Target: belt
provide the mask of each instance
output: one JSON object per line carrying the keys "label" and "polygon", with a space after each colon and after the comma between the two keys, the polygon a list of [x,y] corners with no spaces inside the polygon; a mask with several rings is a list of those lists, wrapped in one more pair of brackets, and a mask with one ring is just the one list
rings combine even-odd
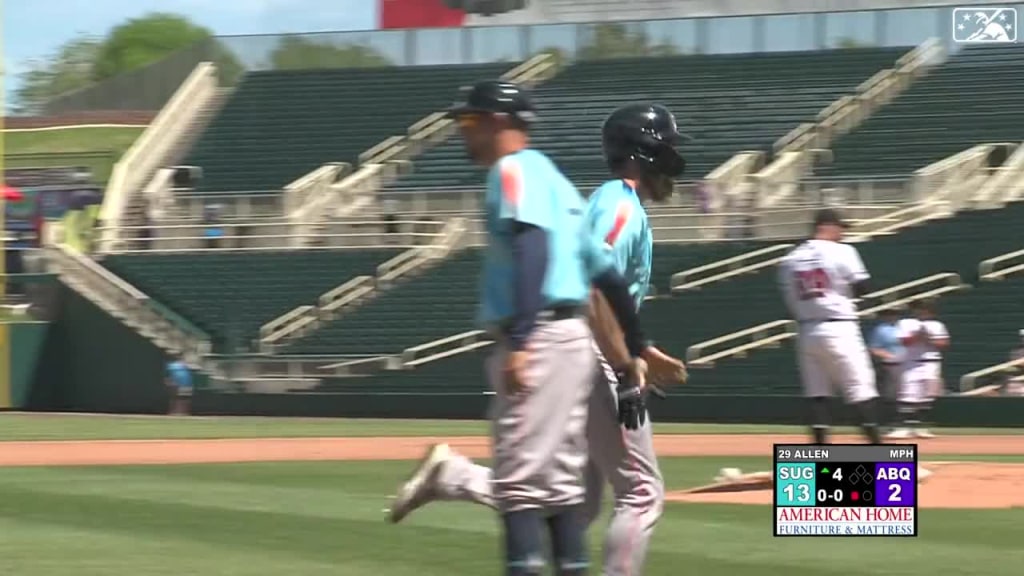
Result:
{"label": "belt", "polygon": [[[539,322],[553,322],[586,316],[587,309],[585,306],[577,305],[566,305],[564,306],[554,306],[540,310],[535,318]],[[487,330],[494,337],[499,340],[504,339],[506,333],[509,327],[507,322],[492,327]]]}

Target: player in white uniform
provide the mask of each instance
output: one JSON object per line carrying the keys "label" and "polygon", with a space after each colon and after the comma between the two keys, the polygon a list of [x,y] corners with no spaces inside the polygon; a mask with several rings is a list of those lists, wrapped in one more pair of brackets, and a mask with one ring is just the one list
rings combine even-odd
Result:
{"label": "player in white uniform", "polygon": [[875,376],[861,331],[854,298],[867,293],[867,282],[870,276],[854,246],[840,243],[846,225],[838,213],[830,209],[822,209],[815,216],[813,237],[800,244],[784,257],[779,267],[779,282],[787,305],[793,317],[799,324],[798,357],[804,394],[810,400],[812,436],[815,444],[826,444],[831,420],[827,399],[839,391],[847,403],[856,407],[864,434],[871,444],[881,444],[876,405],[878,396]]}
{"label": "player in white uniform", "polygon": [[888,438],[908,438],[915,435],[921,438],[930,438],[934,436],[922,423],[923,417],[931,407],[935,396],[939,394],[942,386],[941,373],[942,353],[949,345],[949,335],[945,324],[935,318],[935,303],[929,299],[912,302],[911,309],[914,317],[901,319],[897,326],[906,351],[898,397],[903,426],[889,434]]}

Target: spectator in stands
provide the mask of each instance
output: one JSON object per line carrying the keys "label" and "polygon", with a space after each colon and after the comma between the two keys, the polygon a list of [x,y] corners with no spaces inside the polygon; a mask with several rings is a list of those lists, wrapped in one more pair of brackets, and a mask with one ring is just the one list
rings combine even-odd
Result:
{"label": "spectator in stands", "polygon": [[190,415],[190,405],[193,392],[193,376],[192,371],[180,354],[171,359],[166,368],[167,372],[166,383],[170,398],[170,404],[169,415]]}
{"label": "spectator in stands", "polygon": [[204,207],[203,219],[206,248],[214,248],[223,246],[223,238],[225,234],[224,230],[221,224],[221,210],[219,205],[215,204],[211,204]]}
{"label": "spectator in stands", "polygon": [[903,314],[902,310],[895,308],[882,310],[879,314],[879,322],[874,328],[868,340],[868,344],[871,355],[876,363],[880,384],[879,388],[885,406],[884,417],[888,422],[896,422],[897,416],[897,398],[902,376],[902,365],[905,354],[905,349],[901,340],[899,330],[897,325]]}

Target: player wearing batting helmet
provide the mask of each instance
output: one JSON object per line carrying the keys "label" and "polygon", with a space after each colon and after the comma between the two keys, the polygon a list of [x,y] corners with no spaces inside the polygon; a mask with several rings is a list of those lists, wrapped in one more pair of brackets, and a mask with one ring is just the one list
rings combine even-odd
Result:
{"label": "player wearing batting helmet", "polygon": [[[611,481],[616,499],[615,513],[606,539],[604,575],[641,574],[650,535],[661,513],[664,488],[653,449],[651,429],[644,404],[645,390],[637,390],[638,378],[625,378],[629,353],[622,335],[616,335],[622,343],[621,350],[597,350],[599,366],[590,397],[586,435],[590,453],[586,477],[585,526],[599,514],[604,481]],[[681,139],[673,115],[661,105],[631,104],[614,111],[604,123],[602,143],[606,159],[615,178],[603,185],[590,197],[585,216],[586,232],[613,261],[615,269],[628,283],[632,306],[639,308],[648,290],[653,242],[642,200],[664,201],[672,192],[675,177],[682,173],[685,163],[675,147]],[[434,499],[464,500],[496,507],[491,469],[476,464],[444,445],[437,445],[410,482],[403,486],[391,509],[394,522]],[[647,344],[642,354],[650,368],[647,377],[662,384],[686,380],[684,363]]]}
{"label": "player wearing batting helmet", "polygon": [[542,536],[546,523],[559,575],[585,574],[588,564],[585,541],[583,472],[587,461],[587,409],[597,367],[592,335],[586,317],[591,284],[595,285],[614,310],[629,349],[630,368],[638,367],[645,344],[627,281],[616,270],[610,254],[598,246],[585,231],[585,200],[544,154],[529,147],[528,130],[536,111],[526,90],[511,82],[491,81],[476,84],[449,113],[458,124],[469,155],[478,164],[489,167],[485,205],[488,248],[484,266],[480,321],[496,340],[495,352],[488,361],[488,376],[495,395],[492,413],[494,472],[455,455],[444,444],[433,447],[391,504],[391,520],[395,522],[433,498],[471,498],[495,507],[502,516],[507,576],[540,574],[544,568]]}

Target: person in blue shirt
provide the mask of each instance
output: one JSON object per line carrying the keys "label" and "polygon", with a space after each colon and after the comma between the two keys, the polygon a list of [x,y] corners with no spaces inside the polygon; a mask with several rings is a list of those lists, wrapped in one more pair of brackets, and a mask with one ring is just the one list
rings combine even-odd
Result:
{"label": "person in blue shirt", "polygon": [[897,397],[903,376],[905,350],[897,324],[903,315],[903,311],[895,307],[879,311],[879,322],[872,331],[868,340],[869,351],[878,366],[882,381],[881,394],[887,405],[885,412],[885,419],[895,422],[899,419],[896,413]]}
{"label": "person in blue shirt", "polygon": [[[611,253],[594,241],[587,227],[585,200],[548,157],[529,146],[528,129],[536,114],[527,90],[509,81],[478,82],[449,113],[457,122],[471,160],[488,168],[485,207],[488,241],[481,281],[479,321],[496,339],[495,353],[487,360],[488,379],[496,395],[491,410],[494,463],[493,470],[473,465],[465,458],[456,461],[447,445],[435,445],[400,491],[391,508],[391,521],[396,522],[435,495],[439,484],[458,485],[463,477],[474,476],[480,500],[498,509],[504,532],[505,573],[509,576],[541,575],[544,566],[542,534],[545,523],[558,575],[585,574],[588,567],[585,540],[583,472],[587,462],[586,428],[589,397],[598,368],[594,345],[586,316],[592,286],[599,290],[613,308],[635,368],[646,346],[627,281],[616,270]],[[639,394],[623,394],[624,404],[638,403]]]}
{"label": "person in blue shirt", "polygon": [[166,383],[171,395],[172,400],[170,413],[178,415],[186,415],[190,413],[190,403],[193,393],[193,374],[191,369],[186,363],[182,356],[176,356],[166,365]]}
{"label": "person in blue shirt", "polygon": [[[589,237],[589,244],[601,253],[592,259],[618,271],[628,289],[621,305],[638,309],[647,293],[650,279],[653,238],[641,200],[663,201],[673,192],[673,177],[681,173],[685,163],[672,146],[679,138],[671,112],[660,106],[630,104],[612,113],[603,126],[603,148],[615,178],[599,188],[591,197],[584,212],[584,234]],[[599,366],[590,398],[586,433],[590,460],[587,468],[583,526],[589,525],[599,512],[604,480],[611,481],[616,495],[616,509],[606,541],[604,574],[641,573],[648,540],[661,511],[664,490],[653,451],[651,429],[645,416],[634,427],[621,422],[618,414],[624,380],[597,351]],[[437,445],[401,489],[390,510],[393,523],[424,504],[437,499],[468,501],[497,508],[494,479],[497,472],[473,462],[445,445]],[[685,365],[646,342],[641,354],[648,366],[647,375],[651,381],[673,381]]]}
{"label": "person in blue shirt", "polygon": [[[627,280],[636,308],[640,308],[648,292],[652,269],[653,235],[643,202],[663,202],[673,193],[675,178],[683,173],[686,164],[676,147],[686,139],[679,132],[674,115],[664,106],[646,103],[633,103],[618,108],[606,119],[601,133],[605,159],[614,178],[598,188],[590,197],[586,218],[592,234],[612,257],[615,267]],[[591,454],[586,475],[587,522],[592,523],[600,513],[604,484],[610,482],[614,495],[614,509],[604,542],[604,576],[642,575],[649,541],[663,508],[664,484],[654,450],[652,428],[648,418],[636,429],[620,428],[616,415],[616,390],[619,383],[615,370],[599,352],[601,378],[595,383],[590,403],[587,436]],[[682,361],[671,357],[649,344],[642,354],[649,366],[648,377],[652,382],[672,381],[676,373],[684,367]]]}

